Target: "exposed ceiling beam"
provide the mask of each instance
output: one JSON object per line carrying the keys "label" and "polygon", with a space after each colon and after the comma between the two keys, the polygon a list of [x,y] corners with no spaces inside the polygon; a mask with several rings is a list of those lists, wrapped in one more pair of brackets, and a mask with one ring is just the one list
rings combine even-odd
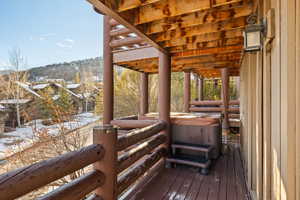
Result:
{"label": "exposed ceiling beam", "polygon": [[160,45],[164,47],[181,46],[186,44],[190,44],[199,43],[217,40],[231,38],[239,37],[243,37],[243,33],[241,29],[235,29],[233,30],[225,31],[210,33],[203,34],[201,35],[197,35],[189,37],[185,37],[177,38],[166,41],[161,42]]}
{"label": "exposed ceiling beam", "polygon": [[227,46],[231,46],[242,45],[244,40],[243,37],[238,37],[236,38],[222,39],[214,41],[205,42],[188,44],[180,46],[176,46],[174,47],[168,48],[170,53],[180,52],[190,50],[202,49],[209,48],[223,47]]}
{"label": "exposed ceiling beam", "polygon": [[[172,17],[190,13],[195,12],[196,12],[205,10],[213,8],[211,6],[210,0],[197,0],[189,1],[187,4],[185,1],[181,0],[161,0],[161,1],[151,4],[139,7],[137,9],[131,10],[130,11],[121,14],[135,16],[132,20],[133,24],[135,25],[147,23],[158,20],[160,20],[167,17]],[[231,4],[239,2],[241,2],[244,0],[226,0],[227,4]],[[215,4],[214,7],[223,6],[225,4],[220,2]]]}
{"label": "exposed ceiling beam", "polygon": [[120,1],[118,8],[119,13],[120,12],[125,11],[131,9],[137,8],[138,7],[143,6],[154,3],[159,1],[161,0],[122,0],[124,1]]}
{"label": "exposed ceiling beam", "polygon": [[181,65],[186,64],[203,63],[215,62],[226,61],[235,61],[233,62],[239,61],[241,57],[241,53],[236,53],[232,54],[221,54],[205,56],[194,57],[190,58],[176,59],[172,59],[172,65]]}
{"label": "exposed ceiling beam", "polygon": [[151,38],[157,42],[158,42],[175,39],[176,38],[188,37],[210,33],[225,31],[237,29],[245,27],[247,23],[245,17],[239,17],[241,18],[234,19],[227,21],[211,24],[207,24],[196,26],[185,28],[180,28],[162,33],[155,34],[151,35]]}
{"label": "exposed ceiling beam", "polygon": [[116,63],[128,62],[133,61],[140,60],[140,61],[145,59],[158,58],[159,53],[158,50],[153,47],[144,47],[135,49],[132,50],[115,52],[113,55],[113,62]]}
{"label": "exposed ceiling beam", "polygon": [[239,6],[234,8],[230,7],[225,7],[228,9],[220,8],[216,8],[199,12],[195,12],[183,15],[167,18],[151,22],[146,24],[138,25],[139,30],[141,30],[147,34],[151,34],[168,31],[173,30],[179,28],[183,28],[193,26],[210,23],[214,23],[224,21],[231,19],[250,15],[252,11],[252,6],[247,4],[244,6]]}
{"label": "exposed ceiling beam", "polygon": [[232,46],[217,48],[200,49],[187,51],[182,52],[172,53],[172,56],[177,57],[192,57],[206,55],[222,53],[227,53],[242,52],[243,50],[243,45],[238,45],[240,46]]}

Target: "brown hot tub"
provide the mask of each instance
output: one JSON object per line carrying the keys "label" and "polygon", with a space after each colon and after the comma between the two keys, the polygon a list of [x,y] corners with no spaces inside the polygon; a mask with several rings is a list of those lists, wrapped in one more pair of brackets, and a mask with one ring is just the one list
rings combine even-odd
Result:
{"label": "brown hot tub", "polygon": [[[221,145],[221,126],[219,118],[213,118],[205,116],[199,116],[189,113],[171,113],[171,125],[172,143],[178,143],[198,145],[208,145],[213,147],[210,157],[215,159],[219,157]],[[150,113],[146,116],[140,119],[152,119],[157,117],[157,113]],[[185,150],[184,154],[190,154],[194,155],[198,153],[196,152]]]}

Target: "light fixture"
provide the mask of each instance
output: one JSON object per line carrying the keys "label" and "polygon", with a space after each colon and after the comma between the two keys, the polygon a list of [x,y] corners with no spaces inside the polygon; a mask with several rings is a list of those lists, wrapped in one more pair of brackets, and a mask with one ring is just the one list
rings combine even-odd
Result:
{"label": "light fixture", "polygon": [[244,34],[244,50],[247,51],[258,51],[262,49],[263,38],[265,33],[265,24],[267,23],[263,22],[262,24],[256,24],[257,18],[254,14],[247,19],[248,24],[245,29]]}

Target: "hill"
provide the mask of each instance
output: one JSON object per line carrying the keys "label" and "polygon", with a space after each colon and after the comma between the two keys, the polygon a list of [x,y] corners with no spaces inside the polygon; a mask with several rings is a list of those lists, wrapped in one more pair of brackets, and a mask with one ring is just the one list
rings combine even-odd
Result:
{"label": "hill", "polygon": [[39,81],[47,79],[63,79],[67,81],[73,81],[77,73],[83,74],[81,73],[86,72],[88,72],[94,74],[92,75],[99,78],[102,77],[103,67],[103,62],[102,58],[98,57],[94,58],[62,63],[48,65],[34,68],[28,70],[28,73],[29,81]]}

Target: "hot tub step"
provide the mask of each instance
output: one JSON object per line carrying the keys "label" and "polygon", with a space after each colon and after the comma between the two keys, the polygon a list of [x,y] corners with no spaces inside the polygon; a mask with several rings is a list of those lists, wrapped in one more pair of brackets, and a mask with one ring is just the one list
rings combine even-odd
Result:
{"label": "hot tub step", "polygon": [[180,143],[174,143],[171,145],[172,149],[173,155],[176,155],[176,149],[193,150],[191,151],[201,152],[205,154],[205,157],[207,160],[210,159],[210,154],[213,149],[213,147],[209,145],[198,145],[194,144]]}
{"label": "hot tub step", "polygon": [[213,147],[209,145],[199,145],[184,143],[174,143],[173,145],[172,143],[172,148],[179,148],[181,149],[192,150],[200,152],[208,153],[212,151]]}
{"label": "hot tub step", "polygon": [[195,158],[186,157],[182,156],[177,156],[175,157],[167,158],[167,162],[179,164],[189,165],[190,166],[202,168],[206,169],[210,167],[211,161],[203,158],[202,157],[197,159]]}

